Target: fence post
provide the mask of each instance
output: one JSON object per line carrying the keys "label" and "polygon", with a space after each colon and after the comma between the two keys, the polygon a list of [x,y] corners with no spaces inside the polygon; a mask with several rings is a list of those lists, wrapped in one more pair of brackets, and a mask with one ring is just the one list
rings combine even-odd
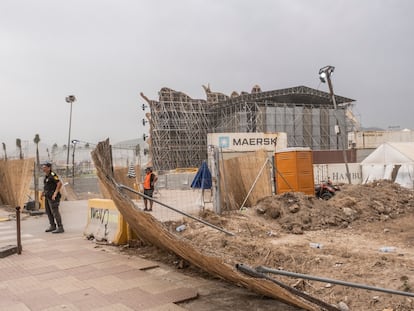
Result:
{"label": "fence post", "polygon": [[17,238],[17,254],[19,254],[20,255],[22,251],[21,238],[21,230],[20,213],[20,206],[17,206],[16,209],[16,220]]}
{"label": "fence post", "polygon": [[218,148],[214,147],[214,161],[216,177],[214,196],[214,209],[217,214],[221,214],[221,209],[220,190],[220,161],[219,152]]}

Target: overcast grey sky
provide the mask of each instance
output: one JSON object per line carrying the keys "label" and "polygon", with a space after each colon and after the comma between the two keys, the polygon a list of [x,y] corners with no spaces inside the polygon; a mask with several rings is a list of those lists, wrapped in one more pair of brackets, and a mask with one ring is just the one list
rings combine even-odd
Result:
{"label": "overcast grey sky", "polygon": [[9,149],[14,149],[16,138],[31,142],[37,133],[44,144],[67,144],[70,106],[64,98],[73,93],[78,99],[73,105],[72,138],[94,143],[109,137],[113,143],[139,137],[148,130],[140,123],[143,117],[141,92],[152,99],[158,99],[158,91],[165,86],[185,93],[194,98],[206,98],[201,85],[209,83],[212,90],[229,94],[233,91],[251,91],[253,85],[258,84],[265,91],[302,85],[327,91],[326,84],[319,85],[318,70],[325,65],[332,65],[336,67],[333,79],[335,93],[357,100],[354,110],[364,126],[414,128],[413,121],[414,110],[411,96],[414,49],[414,1],[386,0],[316,0],[257,0],[150,0],[146,1],[132,0],[0,0],[0,142],[5,142]]}

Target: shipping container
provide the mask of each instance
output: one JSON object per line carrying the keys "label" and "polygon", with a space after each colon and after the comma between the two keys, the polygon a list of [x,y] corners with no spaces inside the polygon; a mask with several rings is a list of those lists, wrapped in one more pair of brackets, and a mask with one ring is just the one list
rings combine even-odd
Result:
{"label": "shipping container", "polygon": [[404,130],[382,131],[362,131],[352,132],[348,133],[348,138],[349,146],[358,149],[374,149],[378,147],[382,144],[388,142],[414,142],[414,131],[409,129],[402,129]]}
{"label": "shipping container", "polygon": [[209,133],[207,136],[207,146],[217,146],[224,153],[235,153],[257,151],[263,149],[267,151],[274,152],[287,148],[287,137],[286,133],[282,132],[268,133],[257,132],[253,133]]}
{"label": "shipping container", "polygon": [[275,153],[275,183],[276,193],[278,194],[286,192],[302,192],[309,195],[314,195],[314,186],[313,163],[312,150],[305,148],[300,149],[291,149]]}
{"label": "shipping container", "polygon": [[356,163],[357,161],[357,149],[348,149],[345,151],[346,153],[346,158],[347,156],[346,162],[344,157],[344,151],[342,150],[314,150],[313,153],[313,164],[324,164],[343,163],[347,162],[348,163]]}

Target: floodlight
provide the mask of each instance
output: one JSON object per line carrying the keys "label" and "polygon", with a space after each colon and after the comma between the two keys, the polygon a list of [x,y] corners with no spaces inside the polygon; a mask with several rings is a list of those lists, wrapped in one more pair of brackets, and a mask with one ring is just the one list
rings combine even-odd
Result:
{"label": "floodlight", "polygon": [[321,72],[319,76],[321,81],[323,83],[327,82],[326,81],[326,76],[327,78],[326,72],[322,72],[322,74]]}
{"label": "floodlight", "polygon": [[65,98],[66,102],[70,103],[74,103],[72,102],[76,101],[76,97],[74,95],[70,95]]}
{"label": "floodlight", "polygon": [[329,77],[333,74],[335,67],[329,65],[324,67],[319,70],[319,76],[322,83],[325,83],[326,81],[326,79],[331,78]]}

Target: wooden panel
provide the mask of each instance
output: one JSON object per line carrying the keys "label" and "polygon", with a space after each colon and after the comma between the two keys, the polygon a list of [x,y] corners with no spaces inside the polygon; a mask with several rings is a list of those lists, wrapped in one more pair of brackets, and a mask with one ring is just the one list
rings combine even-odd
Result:
{"label": "wooden panel", "polygon": [[221,201],[221,205],[223,209],[228,209],[232,210],[240,208],[246,199],[244,206],[250,207],[255,205],[258,200],[264,197],[272,195],[270,171],[271,164],[268,161],[267,151],[261,149],[260,151],[252,152],[242,156],[224,160],[220,168],[220,175],[222,179],[220,183]]}

